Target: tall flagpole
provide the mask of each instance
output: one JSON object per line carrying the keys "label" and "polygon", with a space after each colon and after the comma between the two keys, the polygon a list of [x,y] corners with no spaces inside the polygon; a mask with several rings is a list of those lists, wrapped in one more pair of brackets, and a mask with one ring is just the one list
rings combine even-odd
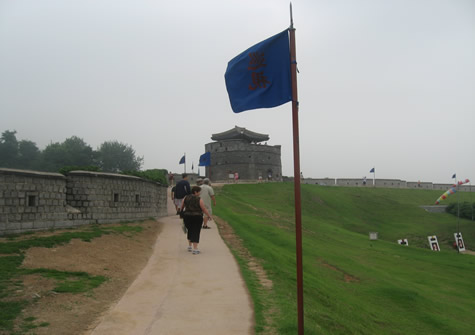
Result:
{"label": "tall flagpole", "polygon": [[292,5],[290,2],[290,18],[291,24],[289,28],[290,36],[290,50],[292,93],[292,109],[293,131],[294,174],[295,213],[296,227],[296,249],[297,271],[297,293],[298,315],[298,335],[304,335],[303,284],[302,250],[302,237],[301,214],[301,199],[300,176],[299,134],[298,109],[297,78],[296,43],[295,42],[295,29],[293,25]]}
{"label": "tall flagpole", "polygon": [[474,220],[474,208],[473,203],[474,205],[472,198],[472,185],[470,181],[470,189],[469,187],[470,197],[471,208],[472,218],[472,223]]}
{"label": "tall flagpole", "polygon": [[373,167],[373,187],[376,187],[375,180],[375,167]]}
{"label": "tall flagpole", "polygon": [[[456,181],[456,190],[457,208],[457,236],[459,236],[460,232],[459,223],[460,225],[460,213],[459,196],[459,185]],[[460,251],[458,247],[457,248],[458,253],[460,253]],[[458,244],[458,239],[457,242]]]}

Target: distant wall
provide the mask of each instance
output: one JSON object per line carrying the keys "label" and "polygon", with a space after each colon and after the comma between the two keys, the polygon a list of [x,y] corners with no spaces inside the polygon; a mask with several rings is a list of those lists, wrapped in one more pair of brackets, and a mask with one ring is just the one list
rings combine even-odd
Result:
{"label": "distant wall", "polygon": [[450,184],[433,184],[433,189],[436,190],[444,190],[444,191],[449,189],[454,185]]}
{"label": "distant wall", "polygon": [[336,181],[335,179],[327,178],[323,178],[319,179],[315,178],[304,178],[301,182],[304,184],[312,184],[326,186],[332,186],[336,185]]}
{"label": "distant wall", "polygon": [[434,185],[430,182],[407,182],[407,188],[425,189],[434,189],[433,186]]}
{"label": "distant wall", "polygon": [[[375,185],[376,187],[399,188],[406,188],[407,186],[407,182],[402,180],[396,179],[375,179]],[[372,180],[371,183],[372,185]]]}
{"label": "distant wall", "polygon": [[[450,189],[454,184],[435,184],[431,182],[409,182],[398,179],[375,179],[375,187],[384,188],[405,188],[420,189],[439,190],[444,191]],[[366,185],[363,184],[363,178],[305,178],[301,180],[301,184],[311,184],[325,186],[359,187],[373,187],[373,179],[366,179]],[[459,186],[459,192],[475,192],[475,186],[471,187],[469,184]],[[289,182],[293,182],[293,177],[283,177],[284,181]]]}
{"label": "distant wall", "polygon": [[74,171],[65,176],[60,174],[21,170],[0,169],[0,235],[53,228],[61,228],[93,223],[105,223],[145,219],[152,217],[167,216],[167,188],[157,183],[132,176],[83,171]]}

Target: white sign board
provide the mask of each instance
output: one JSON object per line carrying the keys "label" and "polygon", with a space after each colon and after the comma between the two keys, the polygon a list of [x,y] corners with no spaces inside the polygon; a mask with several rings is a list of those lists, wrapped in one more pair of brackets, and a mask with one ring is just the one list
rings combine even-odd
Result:
{"label": "white sign board", "polygon": [[459,252],[461,251],[465,251],[465,245],[462,236],[463,235],[459,232],[460,233],[454,233],[455,241]]}
{"label": "white sign board", "polygon": [[370,240],[377,240],[378,238],[378,232],[370,232],[369,235]]}
{"label": "white sign board", "polygon": [[436,251],[440,251],[439,245],[438,242],[437,238],[434,234],[434,236],[428,236],[429,245],[431,249],[431,250]]}
{"label": "white sign board", "polygon": [[406,239],[399,239],[398,242],[398,244],[406,246],[408,246],[408,240]]}

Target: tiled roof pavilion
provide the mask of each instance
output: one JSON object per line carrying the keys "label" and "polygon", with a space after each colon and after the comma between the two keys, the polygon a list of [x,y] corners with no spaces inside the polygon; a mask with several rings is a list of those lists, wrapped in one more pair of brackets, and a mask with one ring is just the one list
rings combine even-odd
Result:
{"label": "tiled roof pavilion", "polygon": [[215,134],[212,134],[211,139],[215,141],[234,140],[238,139],[256,143],[269,140],[269,135],[265,134],[262,134],[250,131],[245,128],[236,126],[235,127],[227,131]]}

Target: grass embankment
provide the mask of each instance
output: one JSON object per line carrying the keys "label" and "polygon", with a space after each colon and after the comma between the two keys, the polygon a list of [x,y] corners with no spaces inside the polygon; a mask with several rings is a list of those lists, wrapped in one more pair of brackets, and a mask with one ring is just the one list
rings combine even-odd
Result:
{"label": "grass embankment", "polygon": [[85,272],[72,272],[41,268],[29,269],[20,267],[25,257],[24,252],[31,247],[43,247],[50,248],[68,243],[73,239],[80,239],[84,241],[90,241],[103,235],[113,233],[135,232],[140,231],[142,227],[122,225],[117,227],[93,226],[84,231],[71,231],[59,233],[52,232],[52,236],[38,237],[33,233],[9,236],[0,238],[0,333],[9,332],[13,334],[22,334],[37,327],[47,327],[48,323],[35,324],[35,317],[25,317],[20,324],[20,330],[14,330],[14,321],[21,316],[22,310],[29,304],[35,302],[35,296],[30,299],[19,298],[17,292],[21,292],[23,285],[22,276],[33,274],[37,274],[55,281],[56,285],[53,291],[55,294],[62,293],[76,293],[85,292],[97,287],[108,279],[103,276],[92,276]]}
{"label": "grass embankment", "polygon": [[[306,334],[472,334],[475,328],[475,256],[459,254],[452,248],[453,236],[457,226],[457,218],[449,214],[428,213],[418,206],[434,204],[441,191],[389,189],[324,187],[302,184],[302,207],[305,328]],[[293,184],[257,184],[253,185],[232,185],[223,187],[218,194],[219,203],[214,212],[230,224],[253,256],[259,260],[274,284],[272,290],[260,289],[256,277],[249,273],[245,260],[239,260],[256,307],[256,333],[263,333],[270,325],[279,334],[295,334],[297,328],[294,211]],[[461,219],[459,226],[468,248],[475,246],[475,223]],[[433,252],[428,248],[427,235],[438,235],[441,252]],[[371,230],[379,233],[379,241],[370,241],[368,235]],[[400,246],[395,241],[401,238],[409,238],[409,247]],[[461,193],[462,198],[469,195]]]}

